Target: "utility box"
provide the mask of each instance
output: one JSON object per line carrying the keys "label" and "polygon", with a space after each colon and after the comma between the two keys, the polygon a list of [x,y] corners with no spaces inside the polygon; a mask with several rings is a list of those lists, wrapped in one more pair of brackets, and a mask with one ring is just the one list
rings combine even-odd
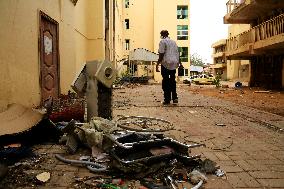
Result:
{"label": "utility box", "polygon": [[85,64],[80,71],[73,82],[71,86],[76,93],[80,96],[86,96],[87,112],[87,121],[90,121],[93,116],[102,117],[108,119],[112,119],[112,84],[116,78],[117,71],[114,67],[111,62],[104,60],[105,61],[100,61],[94,60],[96,61],[90,61]]}

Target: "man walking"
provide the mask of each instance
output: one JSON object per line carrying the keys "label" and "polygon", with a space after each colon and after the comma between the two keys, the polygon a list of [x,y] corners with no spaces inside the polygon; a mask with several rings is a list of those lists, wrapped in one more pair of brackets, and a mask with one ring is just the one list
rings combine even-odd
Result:
{"label": "man walking", "polygon": [[163,104],[165,105],[170,104],[170,101],[173,100],[173,103],[178,103],[178,98],[176,90],[176,83],[175,78],[176,70],[179,64],[179,54],[177,44],[172,40],[167,36],[169,36],[169,32],[167,30],[163,30],[159,33],[161,34],[161,40],[159,44],[159,57],[158,62],[156,66],[156,70],[158,73],[158,66],[161,62],[161,74],[163,79],[162,80],[162,87],[164,94],[164,99]]}

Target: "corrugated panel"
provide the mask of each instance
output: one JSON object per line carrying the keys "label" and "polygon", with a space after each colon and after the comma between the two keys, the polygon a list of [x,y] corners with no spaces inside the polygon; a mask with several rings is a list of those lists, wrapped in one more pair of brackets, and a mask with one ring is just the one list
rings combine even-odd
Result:
{"label": "corrugated panel", "polygon": [[137,48],[139,49],[136,49],[132,51],[130,51],[129,56],[129,60],[144,61],[150,61],[155,62],[153,61],[158,61],[159,55],[155,53],[148,50],[141,48]]}

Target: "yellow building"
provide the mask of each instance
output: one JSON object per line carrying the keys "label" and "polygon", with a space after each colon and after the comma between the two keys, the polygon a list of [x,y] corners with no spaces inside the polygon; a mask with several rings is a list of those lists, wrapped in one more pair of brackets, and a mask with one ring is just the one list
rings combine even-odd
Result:
{"label": "yellow building", "polygon": [[224,17],[224,24],[250,24],[250,27],[245,31],[239,34],[230,36],[226,43],[227,48],[226,53],[227,60],[250,60],[249,86],[259,86],[271,89],[284,89],[284,13],[283,15],[284,4],[284,0],[244,0],[240,1],[234,0],[229,0],[227,4],[227,13]]}
{"label": "yellow building", "polygon": [[[210,66],[213,70],[213,74],[216,75],[220,75],[222,80],[240,81],[249,82],[250,75],[249,74],[250,67],[249,60],[231,60],[230,58],[228,61],[225,53],[227,48],[227,39],[222,39],[212,44],[213,52],[212,56],[213,60],[213,64]],[[246,24],[234,24],[229,26],[228,31],[228,39],[232,37],[240,34],[246,31],[250,28],[250,25]]]}
{"label": "yellow building", "polygon": [[[157,54],[160,40],[160,31],[165,29],[169,31],[170,35],[170,38],[176,41],[180,51],[181,59],[185,68],[184,74],[185,76],[189,75],[189,69],[190,65],[189,60],[189,42],[190,38],[189,33],[189,9],[190,5],[188,0],[154,0],[123,0],[124,4],[123,9],[123,17],[124,23],[123,32],[123,45],[124,53],[123,57],[127,57],[130,51],[140,48],[146,49]],[[151,70],[153,71],[155,80],[160,81],[161,79],[160,73],[156,73],[152,66]],[[136,71],[135,75],[138,76],[145,75],[145,72],[149,70],[140,71]],[[140,66],[142,70],[146,66]]]}
{"label": "yellow building", "polygon": [[115,44],[115,21],[114,19],[116,12],[114,1],[107,0],[30,0],[0,0],[0,24],[1,28],[0,33],[0,78],[1,82],[0,89],[0,110],[4,110],[9,103],[18,103],[30,107],[35,107],[39,105],[50,96],[57,97],[61,93],[65,94],[70,90],[70,86],[76,74],[85,62],[91,60],[101,59],[116,60],[116,55],[114,50]]}
{"label": "yellow building", "polygon": [[216,42],[211,46],[213,49],[212,57],[213,59],[213,63],[210,65],[210,69],[214,70],[213,71],[213,75],[218,75],[222,78],[220,79],[226,80],[227,78],[227,63],[225,55],[226,47],[226,41],[227,40],[223,39]]}

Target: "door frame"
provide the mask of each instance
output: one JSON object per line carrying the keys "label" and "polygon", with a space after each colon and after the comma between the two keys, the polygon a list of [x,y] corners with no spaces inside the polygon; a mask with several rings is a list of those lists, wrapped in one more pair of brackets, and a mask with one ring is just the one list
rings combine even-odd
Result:
{"label": "door frame", "polygon": [[61,89],[60,86],[60,62],[59,39],[59,23],[54,19],[49,16],[45,13],[43,11],[39,10],[39,22],[38,45],[39,63],[39,80],[41,99],[41,103],[39,104],[43,105],[42,92],[42,82],[41,65],[43,62],[43,57],[41,53],[44,47],[43,46],[43,40],[41,40],[42,31],[43,29],[41,24],[43,18],[46,19],[52,23],[56,25],[56,38],[57,44],[56,42],[57,54],[56,58],[57,60],[57,68],[58,86],[58,97],[59,97]]}

